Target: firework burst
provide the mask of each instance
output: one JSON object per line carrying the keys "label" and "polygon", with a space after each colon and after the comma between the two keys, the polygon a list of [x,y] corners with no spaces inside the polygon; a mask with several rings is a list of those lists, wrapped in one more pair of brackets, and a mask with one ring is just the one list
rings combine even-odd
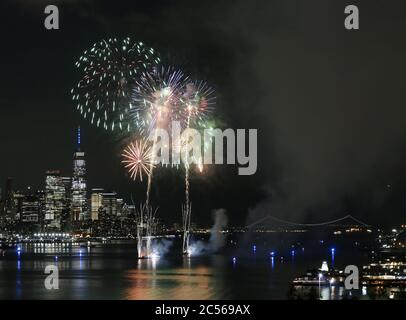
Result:
{"label": "firework burst", "polygon": [[152,149],[145,140],[140,140],[130,144],[123,152],[122,157],[125,159],[121,161],[125,166],[133,180],[137,180],[137,176],[141,182],[144,174],[150,177],[153,168]]}
{"label": "firework burst", "polygon": [[[188,78],[179,70],[172,68],[159,67],[155,68],[151,71],[142,73],[141,77],[136,81],[136,85],[133,91],[132,102],[135,107],[131,109],[132,121],[137,124],[137,130],[140,135],[154,139],[153,140],[152,155],[155,156],[155,145],[157,138],[157,129],[163,129],[170,130],[174,120],[184,124],[182,117],[183,106],[180,98],[185,87],[186,82]],[[148,207],[150,200],[150,196],[154,169],[151,164],[148,177],[148,181],[146,197],[146,204]]]}
{"label": "firework burst", "polygon": [[181,98],[181,100],[184,106],[183,110],[184,116],[188,121],[187,126],[189,126],[197,129],[205,127],[208,117],[214,109],[216,98],[214,94],[214,90],[204,81],[193,81],[186,84],[184,92]]}
{"label": "firework burst", "polygon": [[184,75],[182,71],[171,68],[160,67],[155,69],[150,72],[143,73],[137,82],[133,93],[132,102],[134,106],[131,111],[133,122],[138,124],[138,130],[140,134],[147,135],[151,134],[156,128],[169,129],[173,121],[178,121],[183,125],[185,121],[183,110],[183,104],[181,98],[188,78]]}
{"label": "firework burst", "polygon": [[75,65],[81,73],[81,79],[71,91],[72,99],[75,103],[77,108],[85,119],[89,119],[91,123],[108,130],[126,132],[131,132],[138,125],[132,122],[130,116],[130,111],[133,107],[131,101],[131,92],[135,84],[136,79],[142,74],[156,67],[160,60],[153,48],[146,47],[142,42],[136,42],[128,38],[121,40],[113,38],[97,42],[79,58]]}

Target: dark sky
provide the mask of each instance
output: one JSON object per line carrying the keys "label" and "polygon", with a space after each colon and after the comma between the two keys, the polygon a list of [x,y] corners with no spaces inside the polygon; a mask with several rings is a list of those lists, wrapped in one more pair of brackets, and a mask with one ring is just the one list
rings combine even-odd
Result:
{"label": "dark sky", "polygon": [[[119,192],[126,199],[131,192],[136,200],[144,198],[145,185],[131,182],[120,164],[120,143],[103,131],[90,126],[80,118],[70,100],[70,88],[79,80],[73,65],[84,50],[103,38],[129,36],[157,49],[166,60],[190,73],[208,81],[216,88],[218,99],[216,114],[230,128],[257,128],[259,138],[259,161],[257,175],[249,177],[238,176],[235,168],[222,166],[210,169],[204,177],[193,176],[191,183],[195,222],[210,224],[212,208],[226,208],[231,224],[242,224],[266,213],[285,219],[316,222],[339,217],[349,213],[367,222],[388,224],[404,222],[406,206],[406,113],[405,109],[406,25],[404,1],[274,0],[187,1],[183,0],[152,1],[60,0],[51,2],[59,6],[61,30],[48,32],[43,26],[45,5],[50,2],[39,0],[3,0],[1,5],[0,98],[0,181],[11,175],[19,188],[29,185],[43,188],[45,169],[62,169],[65,175],[71,174],[75,126],[82,125],[84,148],[87,153],[89,188],[102,187]],[[160,216],[170,222],[180,219],[179,209],[183,194],[183,171],[159,170],[153,192],[153,203],[160,206]],[[360,31],[344,30],[344,7],[348,4],[358,4],[360,9]]]}

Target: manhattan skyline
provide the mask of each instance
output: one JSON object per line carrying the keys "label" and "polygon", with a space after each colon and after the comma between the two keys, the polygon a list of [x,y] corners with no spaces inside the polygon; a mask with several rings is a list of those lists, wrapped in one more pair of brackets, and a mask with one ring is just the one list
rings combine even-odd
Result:
{"label": "manhattan skyline", "polygon": [[[243,225],[250,222],[250,216],[259,217],[268,211],[291,220],[311,222],[343,216],[346,212],[372,223],[391,224],[387,217],[400,224],[405,210],[406,177],[403,165],[406,155],[404,151],[403,78],[405,44],[400,41],[404,22],[397,14],[403,8],[400,1],[391,2],[383,17],[374,5],[365,6],[365,27],[358,32],[347,32],[342,25],[342,2],[320,2],[307,6],[293,2],[267,4],[265,12],[271,16],[257,15],[255,9],[241,1],[231,4],[200,3],[192,8],[182,1],[174,3],[158,3],[124,1],[119,9],[108,3],[61,1],[61,30],[48,31],[43,28],[43,2],[4,1],[3,30],[11,29],[14,33],[5,33],[3,38],[9,49],[2,52],[4,61],[14,61],[3,68],[1,118],[5,123],[0,129],[3,149],[8,156],[0,158],[0,181],[3,189],[5,178],[12,176],[17,187],[31,186],[40,189],[43,185],[43,175],[46,170],[59,169],[64,174],[71,173],[71,151],[75,146],[75,128],[80,124],[83,132],[83,146],[87,154],[89,185],[114,190],[125,196],[142,194],[145,186],[131,183],[122,166],[120,157],[123,145],[113,137],[92,127],[80,118],[70,100],[69,91],[76,80],[73,64],[81,53],[94,42],[106,37],[135,35],[138,39],[166,54],[177,65],[210,81],[219,93],[218,111],[227,128],[258,128],[258,173],[251,177],[239,177],[232,166],[216,166],[207,178],[193,177],[191,183],[201,202],[195,209],[197,222],[207,224],[210,220],[210,211],[216,208],[226,208],[235,224]],[[176,220],[182,199],[181,172],[161,170],[152,196],[160,199],[162,214]],[[321,17],[320,22],[302,17],[314,15]],[[24,15],[27,19],[21,19],[8,12]],[[191,19],[180,19],[184,13],[190,15]],[[335,12],[332,19],[327,19],[329,12]]]}
{"label": "manhattan skyline", "polygon": [[132,310],[160,317],[189,318],[195,315],[244,315],[258,318],[260,303],[268,313],[273,311],[271,300],[406,300],[406,84],[405,1],[291,0],[119,0],[1,0],[0,5],[1,70],[0,91],[0,300],[133,300]]}

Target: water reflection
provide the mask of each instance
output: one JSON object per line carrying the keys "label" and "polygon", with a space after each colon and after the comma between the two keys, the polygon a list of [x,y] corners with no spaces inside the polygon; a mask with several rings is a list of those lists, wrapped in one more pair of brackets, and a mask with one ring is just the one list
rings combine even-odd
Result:
{"label": "water reflection", "polygon": [[216,291],[218,295],[222,285],[221,275],[215,270],[226,263],[226,257],[215,257],[208,263],[212,266],[203,265],[201,261],[184,257],[179,267],[168,266],[166,259],[157,259],[155,262],[150,259],[141,259],[137,265],[137,269],[127,271],[126,278],[129,283],[129,287],[125,295],[125,299],[167,299],[171,300],[182,299],[212,299]]}
{"label": "water reflection", "polygon": [[[292,279],[310,266],[318,267],[323,260],[329,260],[329,249],[323,248],[319,255],[315,255],[313,250],[306,250],[306,255],[301,246],[293,250],[289,247],[283,250],[274,246],[264,249],[259,245],[255,254],[250,244],[245,252],[237,251],[229,255],[218,255],[191,258],[174,255],[157,259],[137,259],[136,246],[132,244],[128,245],[102,245],[94,247],[81,247],[77,245],[60,243],[50,244],[41,243],[33,244],[22,245],[19,255],[15,250],[8,250],[4,256],[0,256],[0,299],[12,298],[31,299],[173,299],[285,299]],[[44,271],[47,264],[57,264],[60,272],[60,289],[53,292],[45,290],[43,285],[45,277]],[[326,299],[339,299],[343,293],[342,288],[320,288],[320,293],[316,285],[316,297]],[[342,251],[340,251],[340,263],[342,259]]]}
{"label": "water reflection", "polygon": [[341,285],[339,286],[294,286],[293,293],[290,298],[295,299],[307,299],[314,300],[312,299],[329,300],[338,300],[350,295],[350,291],[346,292],[345,288]]}

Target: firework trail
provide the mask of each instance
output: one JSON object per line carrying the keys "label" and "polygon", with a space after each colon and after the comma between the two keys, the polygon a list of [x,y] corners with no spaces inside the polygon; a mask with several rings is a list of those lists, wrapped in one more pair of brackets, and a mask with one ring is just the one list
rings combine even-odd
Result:
{"label": "firework trail", "polygon": [[[185,212],[190,215],[191,215],[191,208],[189,208],[190,204],[189,203],[189,186],[190,188],[189,179],[189,155],[187,151],[185,154]],[[191,127],[190,126],[190,120],[191,114],[189,111],[187,119],[187,128]],[[188,144],[188,141],[185,143]],[[189,219],[190,221],[190,216]]]}
{"label": "firework trail", "polygon": [[136,213],[137,217],[137,249],[139,258],[150,258],[153,252],[151,244],[152,237],[156,230],[156,220],[155,216],[158,209],[154,209],[150,206],[144,205],[141,204],[139,209]]}
{"label": "firework trail", "polygon": [[[153,174],[153,170],[154,158],[150,165],[149,172],[150,170],[150,174],[148,175],[148,179],[146,195],[146,205],[149,206],[150,199],[150,195],[152,183]],[[155,141],[154,139],[153,148],[153,156],[155,153]]]}
{"label": "firework trail", "polygon": [[132,133],[140,124],[136,122],[130,117],[133,106],[131,102],[131,93],[133,89],[137,78],[143,73],[148,72],[156,67],[160,60],[154,49],[146,47],[143,43],[134,41],[127,37],[123,40],[119,40],[112,38],[95,43],[90,49],[86,50],[75,64],[76,68],[80,71],[81,79],[71,91],[72,99],[75,103],[77,108],[85,119],[89,119],[92,124],[114,132],[127,133]]}
{"label": "firework trail", "polygon": [[[208,86],[206,82],[200,81],[198,82],[191,82],[186,85],[186,90],[182,97],[182,101],[185,106],[184,111],[186,115],[186,128],[192,127],[196,129],[200,129],[206,127],[207,120],[209,115],[213,110],[215,101],[214,90]],[[188,154],[186,154],[186,169],[189,169],[189,163]],[[197,160],[202,160],[200,159],[194,159]],[[185,142],[188,144],[188,141]]]}
{"label": "firework trail", "polygon": [[[206,126],[206,121],[208,116],[212,110],[215,99],[213,90],[203,81],[191,82],[186,85],[186,89],[181,100],[185,107],[184,109],[186,121],[186,129],[190,129],[191,125],[196,129],[200,129]],[[191,214],[190,191],[190,183],[189,179],[190,165],[193,159],[189,160],[189,152],[185,152],[185,204],[182,210],[183,214],[183,225],[184,229],[183,242],[183,253],[189,255],[189,241]],[[191,141],[183,141],[183,144],[187,151],[189,150],[188,145]],[[199,163],[198,167],[202,171],[202,159],[195,159]]]}
{"label": "firework trail", "polygon": [[190,203],[188,206],[184,205],[182,207],[182,217],[183,231],[184,229],[183,236],[183,241],[182,250],[183,254],[188,255],[188,256],[191,254],[190,249],[190,237],[191,217],[191,210],[192,206]]}
{"label": "firework trail", "polygon": [[[214,108],[215,101],[214,90],[208,86],[206,82],[200,81],[198,82],[191,82],[186,85],[186,89],[183,95],[181,100],[184,105],[184,117],[186,120],[186,128],[192,127],[199,130],[207,128],[208,118]],[[189,163],[193,161],[202,164],[202,159],[191,159],[190,162],[188,158],[189,156],[187,153],[185,156],[186,160],[187,168],[189,167]],[[184,144],[188,144],[189,142],[185,140]],[[201,171],[201,167],[199,164],[199,168]]]}

